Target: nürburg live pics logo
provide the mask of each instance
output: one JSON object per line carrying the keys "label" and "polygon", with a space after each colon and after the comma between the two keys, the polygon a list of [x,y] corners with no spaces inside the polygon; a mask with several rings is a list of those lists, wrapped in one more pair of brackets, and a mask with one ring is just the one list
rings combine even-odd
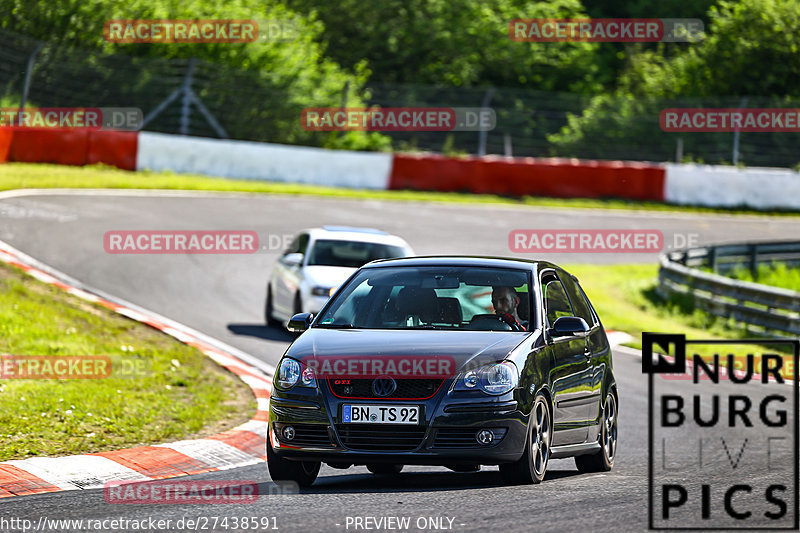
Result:
{"label": "n\u00fcrburg live pics logo", "polygon": [[649,466],[649,528],[656,530],[798,530],[798,380],[797,371],[800,340],[786,339],[710,340],[688,340],[681,334],[642,333],[643,373],[648,374]]}

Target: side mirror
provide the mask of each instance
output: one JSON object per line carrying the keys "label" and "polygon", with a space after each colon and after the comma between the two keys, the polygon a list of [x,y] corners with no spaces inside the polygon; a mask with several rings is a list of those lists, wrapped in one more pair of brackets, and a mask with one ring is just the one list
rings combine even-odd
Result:
{"label": "side mirror", "polygon": [[288,323],[288,331],[296,333],[301,333],[309,328],[314,316],[312,313],[299,313],[293,316],[292,316]]}
{"label": "side mirror", "polygon": [[288,266],[295,267],[301,265],[304,257],[302,253],[297,252],[291,253],[286,255],[281,258],[281,261]]}
{"label": "side mirror", "polygon": [[572,316],[565,316],[557,319],[550,330],[551,335],[555,337],[572,336],[577,336],[584,337],[588,335],[591,329],[584,319]]}

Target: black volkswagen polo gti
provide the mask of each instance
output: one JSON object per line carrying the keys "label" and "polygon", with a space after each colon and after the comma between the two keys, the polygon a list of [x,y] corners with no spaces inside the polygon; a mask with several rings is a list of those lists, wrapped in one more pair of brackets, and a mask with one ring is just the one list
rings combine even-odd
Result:
{"label": "black volkswagen polo gti", "polygon": [[286,351],[274,375],[267,446],[268,466],[273,480],[293,480],[303,487],[314,483],[322,462],[336,468],[365,465],[375,474],[397,474],[406,464],[441,465],[457,471],[475,471],[482,465],[497,465],[508,483],[538,483],[544,478],[549,458],[574,457],[579,471],[611,470],[616,454],[618,399],[609,344],[602,325],[576,278],[552,263],[510,259],[466,257],[419,257],[373,262],[359,269],[335,294],[317,317],[304,313],[293,316],[289,328],[304,332]]}

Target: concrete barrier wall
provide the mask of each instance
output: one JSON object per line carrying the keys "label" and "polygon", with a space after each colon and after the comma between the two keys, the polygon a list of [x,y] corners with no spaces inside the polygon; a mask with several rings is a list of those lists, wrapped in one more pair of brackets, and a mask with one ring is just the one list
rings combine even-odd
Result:
{"label": "concrete barrier wall", "polygon": [[12,138],[12,130],[9,128],[4,128],[0,127],[0,163],[8,161],[8,155],[10,150]]}
{"label": "concrete barrier wall", "polygon": [[194,173],[231,178],[300,183],[353,188],[384,189],[388,187],[392,158],[392,154],[384,153],[343,151],[242,141],[220,140],[144,132],[139,135],[136,169],[169,170],[181,173]]}
{"label": "concrete barrier wall", "polygon": [[800,209],[800,173],[787,169],[753,168],[740,169],[735,167],[704,165],[666,164],[665,201],[679,204],[734,207],[743,206],[760,209]]}
{"label": "concrete barrier wall", "polygon": [[642,200],[663,201],[664,167],[659,165],[613,161],[589,161],[566,159],[508,158],[495,156],[454,158],[437,155],[395,154],[390,185],[391,189],[404,189],[449,191],[516,196],[585,197],[597,198],[610,197]]}
{"label": "concrete barrier wall", "polygon": [[241,141],[220,140],[145,132],[90,131],[86,130],[0,128],[0,161],[42,162],[73,165],[103,163],[129,170],[166,170],[231,178],[321,185],[335,187],[377,189],[405,189],[524,196],[613,198],[665,202],[677,204],[730,207],[743,206],[760,209],[800,209],[800,173],[786,169],[740,168],[723,166],[645,163],[564,159],[485,157],[449,157],[433,154],[395,154],[348,151]]}
{"label": "concrete barrier wall", "polygon": [[138,132],[110,131],[79,129],[37,128],[0,128],[0,161],[52,163],[67,165],[82,165],[103,163],[127,170],[135,170],[138,136]]}

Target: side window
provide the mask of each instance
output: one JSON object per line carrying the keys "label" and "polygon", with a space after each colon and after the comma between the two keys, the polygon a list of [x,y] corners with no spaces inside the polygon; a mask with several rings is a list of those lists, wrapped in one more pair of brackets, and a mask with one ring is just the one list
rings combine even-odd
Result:
{"label": "side window", "polygon": [[284,251],[282,255],[285,256],[289,254],[294,253],[299,251],[299,237],[296,237],[291,243],[288,248]]}
{"label": "side window", "polygon": [[296,251],[301,253],[305,256],[308,250],[307,250],[309,242],[309,235],[304,233],[298,236],[298,248]]}
{"label": "side window", "polygon": [[305,255],[306,251],[309,241],[309,235],[304,233],[297,236],[291,243],[287,249],[283,252],[282,256],[285,256],[289,254],[299,252]]}
{"label": "side window", "polygon": [[564,276],[564,282],[570,299],[574,307],[577,316],[584,319],[589,326],[595,325],[595,320],[589,304],[582,290],[574,279],[569,276]]}
{"label": "side window", "polygon": [[589,308],[595,324],[600,325],[600,320],[595,309],[592,304],[585,292],[579,284],[578,289],[586,302],[588,307]]}
{"label": "side window", "polygon": [[563,316],[575,316],[565,290],[560,280],[554,275],[549,274],[544,276],[542,280],[543,286],[546,315],[548,327],[552,327],[556,320]]}

